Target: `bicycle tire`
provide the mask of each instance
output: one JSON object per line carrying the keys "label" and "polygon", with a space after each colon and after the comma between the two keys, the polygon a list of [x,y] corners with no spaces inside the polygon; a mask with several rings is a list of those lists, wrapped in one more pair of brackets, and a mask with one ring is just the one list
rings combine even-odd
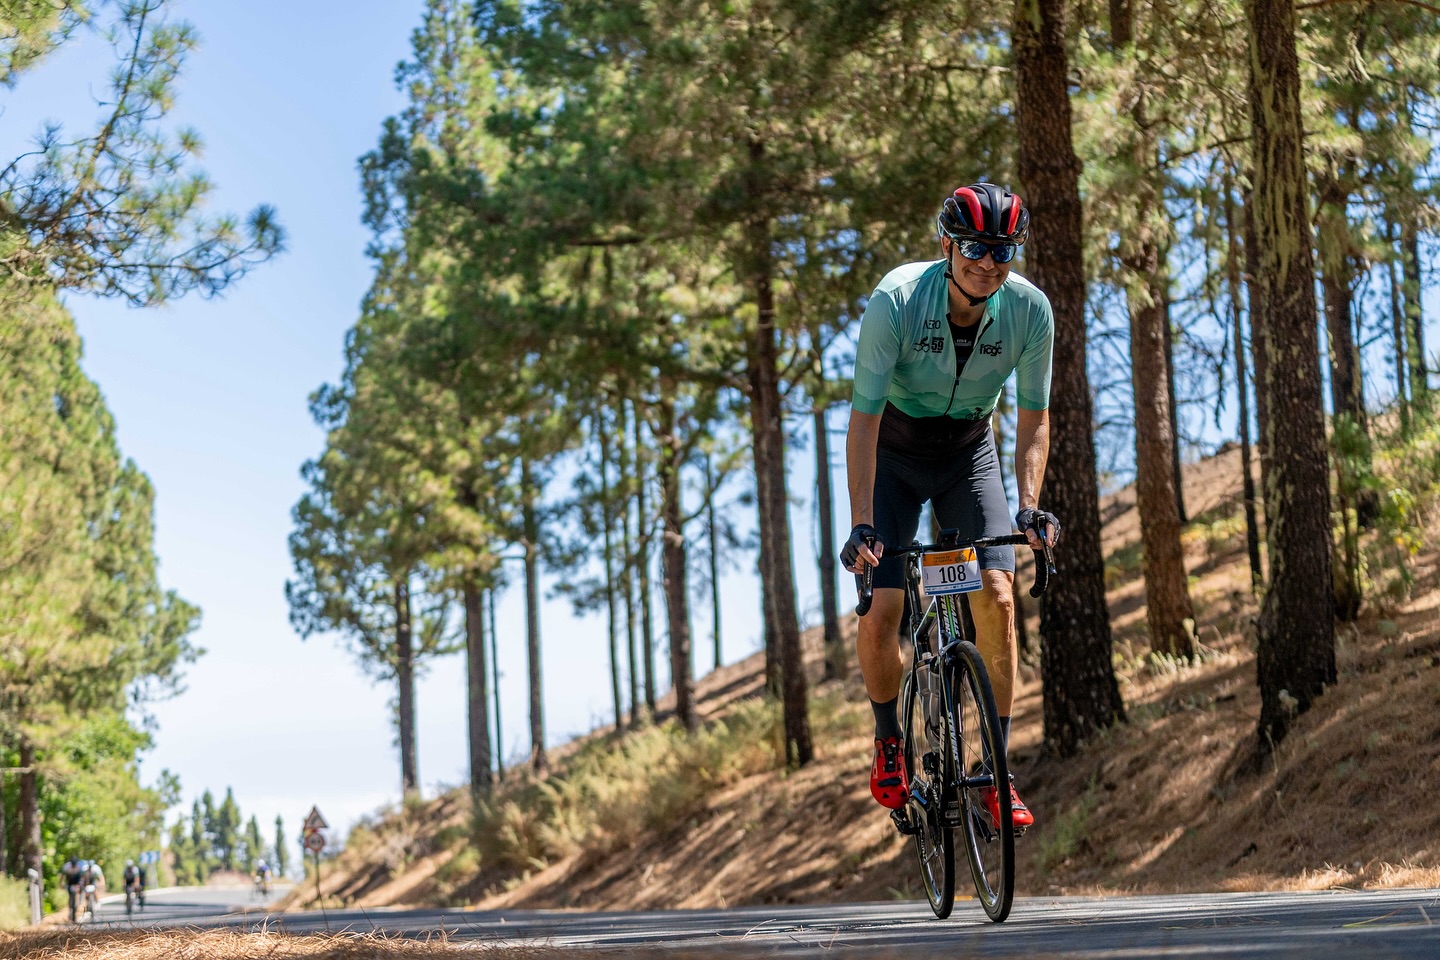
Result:
{"label": "bicycle tire", "polygon": [[[937,919],[946,919],[953,909],[955,889],[954,831],[945,821],[943,811],[944,785],[951,777],[950,751],[945,747],[950,740],[948,713],[943,708],[939,711],[941,718],[940,744],[930,744],[924,721],[924,708],[915,686],[915,675],[913,671],[907,676],[902,696],[904,745],[906,769],[911,779],[911,795],[907,802],[906,812],[912,825],[919,828],[913,836],[918,868],[928,901]],[[922,753],[915,747],[923,738],[929,749]],[[926,754],[933,758],[927,770]],[[928,797],[923,804],[918,796]]]}
{"label": "bicycle tire", "polygon": [[125,900],[125,908],[127,917],[133,914],[135,896],[132,890],[127,890]]}
{"label": "bicycle tire", "polygon": [[984,800],[985,786],[964,784],[957,775],[956,809],[963,829],[965,851],[980,904],[993,922],[1003,922],[1009,915],[1013,901],[1015,877],[1013,813],[1011,803],[1007,762],[1000,738],[999,721],[989,677],[978,649],[969,641],[959,641],[952,650],[952,669],[947,671],[953,711],[954,770],[965,772],[965,780],[982,772],[984,754],[988,752],[992,758],[993,783],[997,786],[1000,818],[997,827]]}

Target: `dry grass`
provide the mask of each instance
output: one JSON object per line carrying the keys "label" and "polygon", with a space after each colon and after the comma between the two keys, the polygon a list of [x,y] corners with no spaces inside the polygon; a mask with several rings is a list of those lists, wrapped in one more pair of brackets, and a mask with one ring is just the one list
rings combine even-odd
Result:
{"label": "dry grass", "polygon": [[[560,957],[573,957],[576,951],[551,947],[504,947],[450,939],[442,934],[422,940],[375,934],[347,934],[295,936],[272,932],[252,933],[188,930],[162,932],[86,932],[62,930],[40,932],[0,933],[0,956],[12,960],[217,960],[287,960],[300,957],[309,960],[384,960],[466,958],[492,960],[553,960]],[[613,958],[657,955],[652,951],[629,948],[586,950],[586,957]],[[704,957],[704,952],[676,953],[667,951],[664,955],[672,960]]]}

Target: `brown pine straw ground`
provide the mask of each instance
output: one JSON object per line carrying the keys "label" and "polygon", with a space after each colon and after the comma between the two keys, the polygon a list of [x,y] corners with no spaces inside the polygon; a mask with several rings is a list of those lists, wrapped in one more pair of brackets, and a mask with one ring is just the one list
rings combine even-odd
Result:
{"label": "brown pine straw ground", "polygon": [[[217,960],[401,960],[405,958],[487,960],[553,960],[576,955],[574,950],[538,947],[501,947],[436,937],[429,940],[406,939],[375,934],[341,934],[321,936],[292,936],[275,933],[241,933],[214,931],[118,932],[94,933],[65,929],[14,934],[0,933],[0,956],[9,960]],[[605,960],[643,956],[651,952],[629,948],[622,950],[585,950],[585,956]],[[666,954],[667,960],[703,957],[703,953]]]}

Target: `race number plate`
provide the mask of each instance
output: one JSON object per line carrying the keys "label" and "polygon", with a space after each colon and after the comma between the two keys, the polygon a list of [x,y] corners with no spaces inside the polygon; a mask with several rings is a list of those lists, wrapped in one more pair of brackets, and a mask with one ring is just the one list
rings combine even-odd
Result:
{"label": "race number plate", "polygon": [[939,596],[972,592],[980,589],[982,584],[976,554],[972,547],[960,550],[932,552],[925,553],[922,560],[923,582],[927,596]]}

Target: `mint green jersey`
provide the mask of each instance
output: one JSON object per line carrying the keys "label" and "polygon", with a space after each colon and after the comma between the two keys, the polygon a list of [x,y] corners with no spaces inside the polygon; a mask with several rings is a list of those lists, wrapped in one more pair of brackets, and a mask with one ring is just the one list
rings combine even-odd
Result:
{"label": "mint green jersey", "polygon": [[1034,410],[1048,409],[1054,326],[1051,305],[1042,291],[1013,271],[985,306],[973,352],[958,378],[955,349],[946,319],[949,308],[944,260],[904,264],[885,275],[868,301],[861,323],[854,376],[852,408],[864,414],[882,414],[887,401],[911,417],[949,417],[974,421],[991,414],[1012,371],[1017,373],[1017,397],[1020,408]]}

